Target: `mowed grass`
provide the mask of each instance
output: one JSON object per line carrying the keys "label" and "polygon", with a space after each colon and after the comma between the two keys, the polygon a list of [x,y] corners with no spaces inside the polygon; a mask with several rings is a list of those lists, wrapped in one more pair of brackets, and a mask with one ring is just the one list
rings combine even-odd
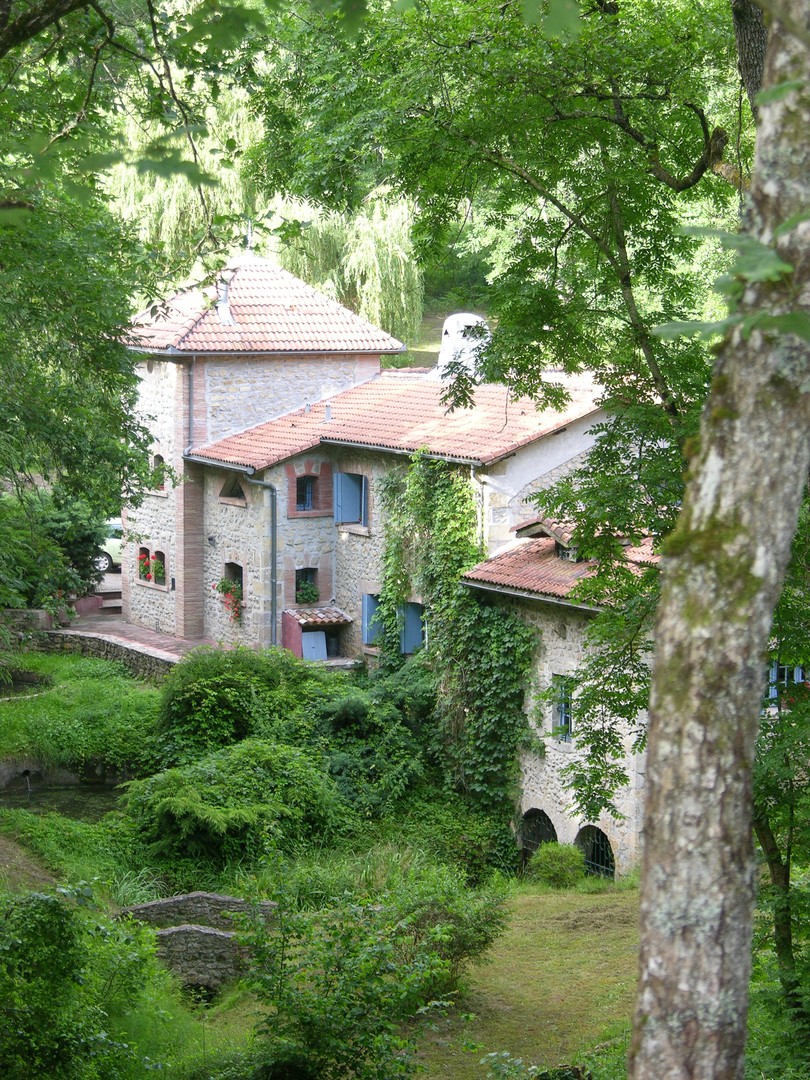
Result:
{"label": "mowed grass", "polygon": [[636,890],[584,895],[574,892],[520,891],[511,900],[512,916],[507,932],[496,942],[487,965],[472,969],[468,991],[458,1009],[423,1039],[421,1053],[428,1080],[467,1080],[487,1073],[478,1063],[486,1053],[508,1050],[513,1056],[544,1067],[571,1062],[597,1045],[614,1040],[623,1045],[633,1003],[637,970],[638,925],[638,894]]}

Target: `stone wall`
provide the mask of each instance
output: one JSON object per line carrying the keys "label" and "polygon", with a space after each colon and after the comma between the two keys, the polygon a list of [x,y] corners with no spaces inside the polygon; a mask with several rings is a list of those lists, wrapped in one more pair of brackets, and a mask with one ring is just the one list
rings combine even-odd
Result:
{"label": "stone wall", "polygon": [[76,633],[69,630],[55,630],[42,635],[37,639],[36,648],[46,652],[67,652],[121,662],[135,676],[151,681],[161,681],[177,660],[174,656],[157,656],[133,642],[125,644],[102,635],[92,635]]}
{"label": "stone wall", "polygon": [[[221,930],[234,930],[234,917],[244,915],[251,911],[251,905],[243,899],[229,896],[201,891],[188,893],[131,906],[122,911],[122,916],[128,916],[157,928],[164,928],[185,924],[201,925]],[[271,919],[277,905],[270,901],[261,901],[258,908],[265,919]]]}
{"label": "stone wall", "polygon": [[[248,958],[233,929],[235,916],[249,913],[250,906],[242,899],[202,892],[194,892],[130,907],[121,912],[121,917],[129,917],[156,928],[157,955],[174,973],[184,985],[204,987],[214,991],[241,976],[246,970]],[[267,920],[272,919],[276,905],[268,900],[259,903],[260,914]]]}
{"label": "stone wall", "polygon": [[497,602],[517,612],[523,620],[537,630],[537,645],[526,706],[532,725],[543,739],[544,754],[525,752],[521,755],[521,816],[531,809],[543,810],[553,823],[560,843],[573,843],[582,827],[590,823],[602,830],[610,841],[618,874],[626,873],[638,862],[644,780],[644,757],[632,752],[629,734],[625,736],[626,759],[625,764],[631,782],[616,794],[616,805],[623,817],[619,821],[604,813],[594,821],[586,821],[574,812],[571,794],[566,788],[561,771],[579,752],[575,738],[568,742],[552,737],[553,723],[550,706],[537,700],[537,695],[551,685],[552,675],[572,675],[583,661],[585,653],[584,631],[593,614],[575,607],[527,599],[498,597]]}

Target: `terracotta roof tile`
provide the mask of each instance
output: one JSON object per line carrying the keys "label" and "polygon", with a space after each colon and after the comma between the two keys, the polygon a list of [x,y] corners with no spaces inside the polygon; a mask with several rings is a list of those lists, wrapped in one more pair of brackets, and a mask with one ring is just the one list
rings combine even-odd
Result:
{"label": "terracotta roof tile", "polygon": [[288,615],[303,626],[348,624],[352,622],[351,618],[338,608],[332,607],[328,608],[302,609],[288,609],[283,613]]}
{"label": "terracotta roof tile", "polygon": [[404,350],[402,343],[362,319],[344,307],[267,260],[250,255],[230,262],[218,276],[216,285],[179,292],[164,304],[153,306],[134,318],[127,343],[132,348],[184,353],[395,353]]}
{"label": "terracotta roof tile", "polygon": [[324,443],[359,445],[410,454],[424,447],[437,456],[486,465],[507,456],[516,450],[597,411],[599,389],[590,376],[554,377],[567,383],[572,399],[562,410],[538,410],[531,400],[512,397],[506,388],[492,383],[476,387],[473,407],[449,412],[441,399],[443,385],[435,379],[398,372],[385,372],[381,376],[303,409],[192,451],[194,456],[215,462],[259,470]]}
{"label": "terracotta roof tile", "polygon": [[[579,582],[595,573],[597,565],[592,561],[573,562],[560,558],[556,551],[556,541],[550,537],[515,540],[507,548],[469,570],[461,579],[466,582],[534,594],[543,597],[566,598]],[[658,556],[653,553],[652,540],[645,540],[637,547],[624,549],[625,558],[631,563],[641,565],[657,562]]]}

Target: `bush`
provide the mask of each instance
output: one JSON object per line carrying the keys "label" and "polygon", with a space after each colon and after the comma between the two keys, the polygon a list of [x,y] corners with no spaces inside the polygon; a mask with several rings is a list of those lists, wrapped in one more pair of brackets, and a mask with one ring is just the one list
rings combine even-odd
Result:
{"label": "bush", "polygon": [[526,867],[525,875],[528,879],[556,888],[571,888],[578,884],[585,876],[584,854],[580,848],[575,845],[547,842],[541,844],[531,857]]}
{"label": "bush", "polygon": [[[102,1080],[129,1075],[136,1058],[135,1048],[123,1039],[123,1016],[136,1006],[149,982],[163,978],[152,958],[153,947],[150,935],[139,928],[110,924],[88,916],[56,896],[36,893],[0,902],[0,1074],[7,1080],[27,1080],[31,1077],[46,1076],[67,1080]],[[87,902],[86,890],[77,897]]]}
{"label": "bush", "polygon": [[390,822],[401,840],[422,848],[436,861],[460,868],[464,874],[468,885],[476,886],[488,880],[494,872],[515,873],[519,865],[519,852],[508,822],[497,816],[491,816],[473,809],[462,797],[442,790],[434,801],[424,798],[413,798],[407,805],[406,811]]}
{"label": "bush", "polygon": [[251,936],[254,986],[260,1001],[271,1008],[262,1030],[266,1040],[267,1068],[261,1076],[326,1080],[393,1080],[412,1076],[416,1068],[412,1045],[402,1037],[401,1025],[440,993],[451,993],[465,964],[478,957],[504,927],[504,896],[492,892],[478,897],[465,888],[458,875],[444,868],[403,878],[399,888],[373,902],[339,901],[319,912],[292,911],[279,863],[271,868],[281,885],[273,897],[279,905],[271,930],[259,925]]}
{"label": "bush", "polygon": [[204,647],[193,651],[174,667],[165,680],[158,720],[163,765],[183,764],[212,751],[237,742],[251,735],[270,735],[275,724],[289,721],[290,715],[302,709],[314,689],[328,677],[314,665],[308,664],[282,649],[257,651],[245,648],[223,649]]}
{"label": "bush", "polygon": [[180,858],[185,855],[208,857],[221,864],[231,857],[260,854],[269,836],[285,848],[314,839],[321,843],[338,834],[347,824],[347,808],[318,760],[304,750],[252,738],[185,765],[130,784],[124,800],[126,812],[154,854]]}

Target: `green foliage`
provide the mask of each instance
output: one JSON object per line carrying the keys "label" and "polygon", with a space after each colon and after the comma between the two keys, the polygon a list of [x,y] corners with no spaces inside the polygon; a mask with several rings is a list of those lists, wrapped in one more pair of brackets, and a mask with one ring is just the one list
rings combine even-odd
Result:
{"label": "green foliage", "polygon": [[[334,298],[367,320],[408,344],[416,339],[421,321],[423,289],[421,272],[414,253],[410,231],[414,211],[409,201],[386,198],[382,193],[376,193],[352,214],[320,213],[308,208],[291,208],[290,212],[303,222],[277,253],[284,267]],[[247,171],[261,182],[264,170],[254,151]]]}
{"label": "green foliage", "polygon": [[166,858],[188,856],[203,858],[217,866],[245,855],[258,857],[270,836],[285,847],[304,842],[327,842],[347,827],[347,809],[325,771],[319,757],[300,749],[255,739],[247,739],[182,767],[171,769],[146,779],[129,783],[124,802],[127,814],[152,852]]}
{"label": "green foliage", "polygon": [[68,594],[84,595],[99,578],[93,560],[104,538],[103,521],[83,501],[58,490],[51,492],[36,487],[21,490],[18,496],[0,495],[0,607],[57,609],[63,604],[62,597]]}
{"label": "green foliage", "polygon": [[[387,1080],[415,1075],[413,1047],[401,1032],[401,1022],[413,1017],[438,992],[452,992],[463,966],[486,949],[504,926],[503,897],[473,897],[450,873],[438,872],[430,878],[403,881],[401,892],[380,897],[374,902],[342,901],[318,912],[306,913],[289,909],[282,881],[274,898],[280,903],[272,928],[256,927],[250,939],[254,958],[253,981],[258,998],[271,1010],[262,1026],[268,1077],[300,1076],[329,1080],[354,1076],[358,1080]],[[283,872],[277,863],[272,872],[281,883]]]}
{"label": "green foliage", "polygon": [[386,514],[383,579],[377,616],[383,630],[381,651],[386,665],[393,666],[400,662],[399,643],[401,613],[405,602],[415,593],[426,603],[428,663],[438,677],[437,717],[443,766],[452,785],[489,810],[511,807],[517,773],[517,750],[529,731],[522,703],[536,635],[517,616],[501,608],[479,604],[459,585],[461,574],[483,556],[477,537],[477,508],[470,478],[460,469],[422,454],[416,455],[405,475],[391,474],[381,485],[380,495]]}
{"label": "green foliage", "polygon": [[[147,932],[131,926],[111,924],[88,916],[56,896],[35,893],[0,902],[0,1072],[10,1080],[48,1075],[65,1080],[109,1080],[132,1075],[138,1052],[122,1038],[122,1016],[136,1005],[148,981],[159,977],[152,961],[153,944]],[[87,890],[80,890],[76,898],[86,901]]]}
{"label": "green foliage", "polygon": [[281,649],[258,651],[245,648],[227,649],[204,647],[193,651],[172,669],[164,682],[158,726],[163,763],[169,765],[191,761],[203,754],[256,734],[268,734],[281,722],[289,728],[311,693],[315,692],[326,677],[313,665],[307,664]]}
{"label": "green foliage", "polygon": [[532,855],[525,869],[525,876],[532,881],[536,881],[554,888],[570,888],[578,884],[585,876],[585,868],[583,851],[575,845],[547,842],[541,844]]}
{"label": "green foliage", "polygon": [[154,770],[158,760],[154,732],[155,718],[158,706],[158,691],[133,679],[121,665],[105,660],[59,655],[24,654],[24,659],[17,657],[17,664],[48,677],[53,681],[34,697],[21,696],[4,703],[4,719],[0,734],[0,755],[32,756],[44,766],[65,768],[81,772],[94,766],[131,774],[143,774]]}
{"label": "green foliage", "polygon": [[455,787],[471,795],[483,808],[494,811],[513,807],[518,781],[518,751],[529,739],[529,724],[523,706],[532,659],[537,643],[536,633],[516,613],[500,607],[477,602],[467,594],[460,594],[443,629],[445,636],[435,643],[438,669],[443,672],[440,684],[439,722],[450,774]]}

